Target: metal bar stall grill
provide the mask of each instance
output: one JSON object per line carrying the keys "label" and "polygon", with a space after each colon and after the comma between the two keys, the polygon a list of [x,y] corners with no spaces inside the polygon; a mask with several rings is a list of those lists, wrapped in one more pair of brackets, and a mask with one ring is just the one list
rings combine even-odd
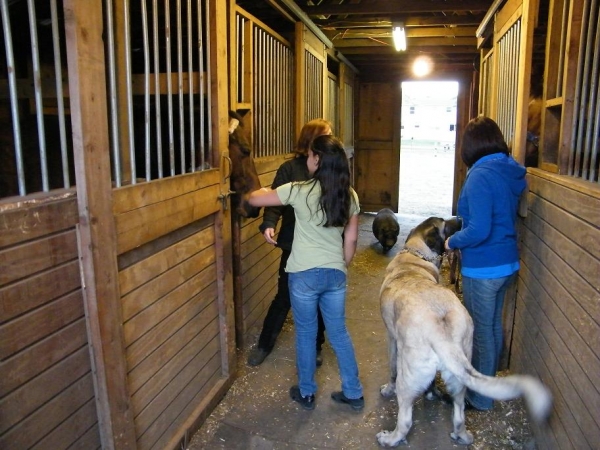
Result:
{"label": "metal bar stall grill", "polygon": [[[354,97],[353,86],[347,83],[344,83],[344,103],[345,107],[343,113],[343,123],[339,126],[343,127],[344,145],[347,150],[354,150],[354,139],[353,141],[354,133]],[[342,130],[336,131],[339,134]]]}
{"label": "metal bar stall grill", "polygon": [[123,32],[125,51],[125,71],[126,79],[125,83],[126,89],[127,119],[129,142],[129,149],[130,171],[131,183],[134,184],[137,182],[136,160],[134,134],[133,101],[132,84],[131,39],[130,23],[129,0],[123,0]]}
{"label": "metal bar stall grill", "polygon": [[[1,0],[0,6],[1,10],[4,35],[6,58],[7,74],[9,82],[11,110],[13,125],[14,149],[16,160],[17,172],[18,192],[21,196],[26,195],[25,174],[23,162],[23,155],[20,125],[16,73],[12,37],[11,24],[7,0]],[[4,189],[10,192],[7,187]]]}
{"label": "metal bar stall grill", "polygon": [[58,112],[61,157],[63,180],[63,186],[66,188],[70,186],[69,161],[66,130],[64,100],[62,74],[62,60],[60,50],[60,31],[58,25],[58,13],[56,0],[51,0],[51,15],[52,37],[54,60],[56,88],[56,96]]}
{"label": "metal bar stall grill", "polygon": [[[191,163],[191,170],[192,172],[196,171],[197,163],[195,160],[196,150],[196,146],[194,112],[194,74],[191,62],[193,59],[194,44],[191,31],[186,34],[188,39],[187,41],[188,83],[188,103],[189,125],[189,159]],[[193,14],[192,9],[192,0],[187,0],[187,29],[192,30],[192,26],[193,22],[192,18]]]}
{"label": "metal bar stall grill", "polygon": [[263,100],[262,96],[263,88],[263,79],[261,71],[263,66],[262,62],[264,61],[262,53],[262,40],[263,30],[257,27],[253,27],[253,35],[252,42],[254,46],[252,50],[252,73],[254,77],[254,90],[253,94],[254,100],[254,148],[256,156],[263,156],[262,148],[264,148],[263,141],[264,130],[262,126],[264,113],[263,110]]}
{"label": "metal bar stall grill", "polygon": [[108,77],[108,99],[110,116],[114,119],[110,121],[110,128],[111,152],[113,164],[112,167],[112,175],[116,186],[119,187],[122,185],[122,175],[121,160],[119,156],[119,144],[117,140],[119,135],[119,125],[117,121],[117,113],[118,109],[117,96],[116,65],[114,26],[114,13],[111,1],[106,4],[107,44],[108,66],[109,66]]}
{"label": "metal bar stall grill", "polygon": [[29,26],[31,43],[33,71],[36,113],[38,132],[38,137],[40,157],[40,163],[42,179],[42,187],[44,192],[49,192],[48,169],[48,165],[45,136],[45,130],[43,114],[44,105],[43,105],[40,69],[39,50],[39,45],[37,31],[37,20],[34,0],[28,0]]}
{"label": "metal bar stall grill", "polygon": [[180,156],[181,173],[186,173],[185,154],[185,143],[186,139],[185,135],[184,116],[183,74],[183,46],[181,10],[181,0],[177,0],[176,4],[177,38],[177,56],[178,64],[177,68],[178,78],[177,89],[178,87],[179,110]]}
{"label": "metal bar stall grill", "polygon": [[[293,148],[293,98],[294,94],[293,79],[293,54],[289,43],[247,14],[242,15],[238,10],[236,17],[236,45],[235,45],[238,79],[236,98],[245,100],[246,96],[244,89],[250,89],[250,86],[246,86],[243,66],[244,52],[251,52],[251,67],[253,118],[253,144],[255,157],[262,157],[279,155],[289,153]],[[246,27],[251,27],[251,42],[245,42],[244,37]]]}
{"label": "metal bar stall grill", "polygon": [[328,93],[329,93],[327,101],[327,115],[325,118],[331,122],[334,126],[333,134],[339,135],[340,130],[338,129],[339,125],[338,110],[339,101],[338,94],[339,90],[337,80],[328,76]]}
{"label": "metal bar stall grill", "polygon": [[[113,1],[106,0],[107,50],[109,57],[109,83],[111,136],[113,145],[112,160],[115,184],[118,188],[128,181],[134,184],[209,168],[209,154],[212,143],[209,109],[211,101],[206,81],[210,75],[204,69],[211,66],[207,50],[209,23],[207,0],[178,0],[174,2],[153,0],[150,8],[147,0],[133,2],[121,0],[122,13],[114,20]],[[120,139],[120,124],[127,123],[128,140]],[[117,67],[125,65],[125,73],[121,77]],[[124,48],[121,55],[117,50],[121,43]],[[127,154],[130,164],[123,164]],[[118,104],[125,104],[128,108],[119,108]]]}
{"label": "metal bar stall grill", "polygon": [[265,131],[263,126],[264,108],[264,101],[263,97],[264,87],[264,78],[262,72],[264,66],[263,43],[265,31],[255,26],[253,29],[253,59],[254,93],[254,107],[255,111],[254,118],[254,147],[256,156],[264,156],[263,152],[264,144],[264,137]]}
{"label": "metal bar stall grill", "polygon": [[306,63],[305,67],[306,79],[305,85],[306,99],[306,105],[305,122],[309,121],[316,118],[322,117],[323,93],[323,63],[309,51],[306,51]]}
{"label": "metal bar stall grill", "polygon": [[[272,63],[268,65],[268,83],[269,89],[267,90],[268,96],[268,104],[269,130],[275,130],[275,108],[274,106],[275,98],[274,79],[275,81],[274,58],[274,43],[272,39],[268,39],[267,59]],[[268,147],[267,152],[269,156],[274,155],[276,150],[274,140],[275,133],[272,132],[268,134]]]}
{"label": "metal bar stall grill", "polygon": [[588,17],[587,26],[582,26],[580,39],[579,58],[577,68],[576,86],[574,110],[575,115],[573,131],[571,137],[571,150],[569,156],[568,174],[591,182],[600,182],[598,175],[600,159],[598,154],[599,150],[598,135],[600,131],[600,81],[598,59],[600,55],[600,16],[598,1],[594,0],[584,2],[584,17]]}
{"label": "metal bar stall grill", "polygon": [[518,84],[520,41],[519,37],[520,35],[521,23],[520,18],[511,26],[504,36],[502,36],[498,42],[498,66],[500,70],[498,84],[498,91],[496,111],[496,120],[502,132],[509,147],[514,145],[515,120],[516,116],[514,113],[516,109]]}
{"label": "metal bar stall grill", "polygon": [[483,114],[485,116],[490,117],[491,113],[491,107],[492,83],[493,81],[492,76],[494,64],[494,50],[491,50],[488,54],[483,57],[481,64],[482,79],[480,84],[479,105],[479,114]]}
{"label": "metal bar stall grill", "polygon": [[[141,0],[142,24],[144,67],[144,100],[145,112],[150,111],[150,69],[149,46],[148,16],[147,11],[147,4],[146,0]],[[144,132],[145,140],[144,153],[146,181],[150,181],[151,154],[150,147],[150,117],[146,112],[144,115]]]}
{"label": "metal bar stall grill", "polygon": [[[64,40],[64,31],[59,26],[61,20],[56,0],[17,2],[0,0],[0,9],[4,41],[3,66],[7,69],[2,81],[7,80],[6,94],[0,102],[9,110],[12,121],[12,133],[7,129],[2,131],[7,144],[2,151],[2,166],[0,170],[0,198],[15,196],[24,196],[32,193],[70,187],[73,170],[72,146],[67,137],[70,124],[65,111],[61,49],[61,31]],[[11,26],[15,23],[20,25],[14,34]]]}

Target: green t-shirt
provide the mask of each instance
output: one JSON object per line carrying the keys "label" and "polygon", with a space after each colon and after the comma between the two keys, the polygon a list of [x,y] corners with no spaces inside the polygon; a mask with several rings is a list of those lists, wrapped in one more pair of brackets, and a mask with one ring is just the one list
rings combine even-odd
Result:
{"label": "green t-shirt", "polygon": [[[323,213],[320,209],[319,202],[321,192],[320,183],[309,181],[307,182],[295,182],[284,184],[276,189],[277,195],[283,204],[293,206],[296,219],[292,249],[286,268],[286,272],[294,273],[314,268],[332,268],[347,272],[343,254],[343,227],[324,227]],[[350,209],[350,215],[356,215],[360,212],[358,196],[354,190],[350,188],[353,200]]]}

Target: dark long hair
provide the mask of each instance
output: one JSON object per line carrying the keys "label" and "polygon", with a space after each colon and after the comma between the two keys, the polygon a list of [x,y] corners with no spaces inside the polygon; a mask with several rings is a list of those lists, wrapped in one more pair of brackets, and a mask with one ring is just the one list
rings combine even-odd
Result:
{"label": "dark long hair", "polygon": [[325,227],[343,227],[348,223],[352,198],[350,190],[350,174],[349,165],[346,153],[340,140],[332,135],[323,135],[314,139],[311,149],[319,158],[318,168],[313,175],[313,179],[319,182],[321,187],[320,208],[325,213]]}
{"label": "dark long hair", "polygon": [[494,120],[488,117],[481,116],[471,120],[466,126],[462,139],[461,154],[462,158],[465,164],[470,167],[483,157],[491,154],[498,153],[509,154],[509,150],[499,127]]}

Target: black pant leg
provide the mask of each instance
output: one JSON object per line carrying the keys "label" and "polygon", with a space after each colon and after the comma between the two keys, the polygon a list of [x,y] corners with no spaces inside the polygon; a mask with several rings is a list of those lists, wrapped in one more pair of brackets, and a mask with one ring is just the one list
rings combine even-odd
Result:
{"label": "black pant leg", "polygon": [[285,269],[291,251],[282,249],[282,253],[280,261],[278,277],[278,290],[275,297],[272,302],[266,315],[263,324],[263,328],[258,341],[258,347],[270,352],[273,348],[277,338],[283,326],[291,307],[288,283],[288,275]]}
{"label": "black pant leg", "polygon": [[317,353],[321,352],[322,346],[324,344],[325,340],[325,326],[323,318],[321,313],[320,308],[317,309],[318,313],[318,322],[317,341],[316,346],[317,344]]}

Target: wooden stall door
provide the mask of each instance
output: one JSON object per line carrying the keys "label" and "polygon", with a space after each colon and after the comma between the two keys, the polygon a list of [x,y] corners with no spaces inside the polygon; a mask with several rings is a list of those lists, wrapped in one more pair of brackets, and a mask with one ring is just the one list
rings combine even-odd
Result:
{"label": "wooden stall door", "polygon": [[361,203],[361,210],[374,212],[386,207],[398,212],[400,148],[399,132],[400,126],[400,88],[398,83],[361,83],[359,87],[357,125],[355,145],[355,187]]}
{"label": "wooden stall door", "polygon": [[[109,154],[109,132],[105,85],[105,64],[99,55],[103,54],[101,1],[95,0],[93,17],[90,12],[91,4],[71,1],[66,4],[71,13],[67,22],[69,74],[80,224],[78,228],[88,326],[93,359],[102,448],[175,448],[186,444],[187,435],[212,409],[233,382],[235,363],[235,332],[233,311],[230,214],[227,197],[229,189],[227,84],[216,80],[227,80],[227,49],[226,4],[217,0],[205,0],[205,10],[212,19],[207,29],[211,67],[209,84],[210,94],[211,168],[181,173],[149,181],[132,176],[133,184],[116,188],[112,187]],[[117,42],[127,41],[125,28],[116,27]],[[139,94],[133,94],[128,101],[139,99]],[[197,79],[205,75],[193,73]],[[170,76],[161,72],[158,77]]]}

